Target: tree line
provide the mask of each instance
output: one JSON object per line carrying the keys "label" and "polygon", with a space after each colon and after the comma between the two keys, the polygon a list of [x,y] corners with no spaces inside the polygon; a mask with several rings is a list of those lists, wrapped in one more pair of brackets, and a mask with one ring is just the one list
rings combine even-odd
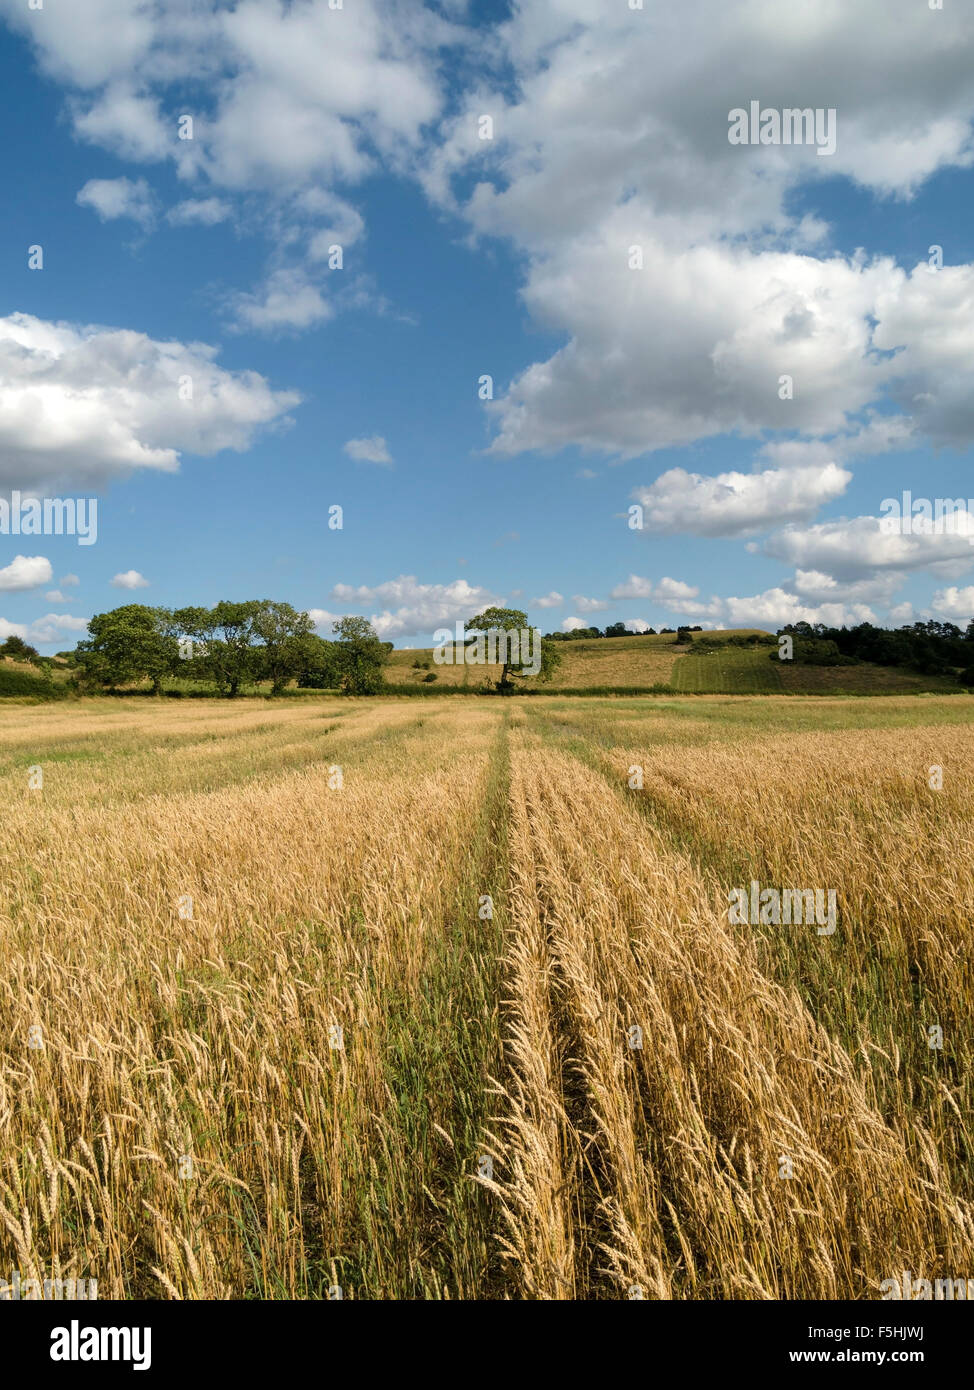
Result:
{"label": "tree line", "polygon": [[196,606],[175,609],[130,603],[91,618],[87,636],[72,653],[65,653],[82,688],[116,688],[148,681],[154,694],[161,693],[165,679],[176,677],[211,685],[218,694],[236,698],[244,687],[270,681],[271,694],[279,695],[293,682],[307,688],[339,688],[355,694],[375,694],[383,684],[382,667],[394,644],[381,641],[366,618],[345,617],[334,624],[335,641],[326,640],[316,633],[310,616],[287,603],[269,600],[221,601],[211,608]]}
{"label": "tree line", "polygon": [[[222,601],[211,608],[193,606],[177,609],[132,603],[94,616],[88,623],[88,635],[73,652],[58,653],[73,669],[80,689],[116,689],[148,682],[154,694],[162,694],[165,680],[177,678],[212,686],[216,693],[233,699],[248,687],[269,682],[271,695],[280,695],[292,684],[307,689],[336,689],[355,695],[378,694],[385,686],[383,669],[394,644],[380,639],[368,618],[350,615],[333,622],[333,641],[318,636],[309,614],[283,601],[256,600],[241,602]],[[495,628],[518,630],[527,628],[527,617],[521,610],[490,608],[469,621],[467,638],[473,644],[476,633]],[[511,693],[527,671],[524,661],[505,661],[494,689],[501,694]],[[542,639],[540,680],[548,680],[561,658],[549,641]]]}
{"label": "tree line", "polygon": [[952,623],[934,620],[920,621],[894,629],[886,629],[865,622],[852,627],[830,627],[822,623],[812,624],[801,622],[783,627],[779,632],[793,637],[793,659],[799,663],[821,665],[850,665],[864,662],[907,669],[929,676],[933,675],[955,677],[966,686],[974,685],[974,618],[964,630]]}
{"label": "tree line", "polygon": [[603,638],[651,636],[672,634],[677,642],[685,641],[683,634],[704,631],[700,625],[692,626],[682,625],[675,629],[671,627],[663,627],[658,631],[651,626],[640,632],[635,632],[628,628],[623,621],[607,625],[603,631],[596,626],[582,627],[565,632],[558,631],[545,634],[544,641],[570,641],[595,638]]}
{"label": "tree line", "polygon": [[[76,650],[57,654],[74,669],[77,685],[83,689],[116,689],[148,682],[154,694],[162,693],[165,680],[177,678],[212,686],[216,693],[233,698],[247,687],[269,682],[271,694],[280,695],[290,684],[309,689],[338,689],[350,694],[378,694],[385,686],[383,670],[394,644],[381,640],[366,617],[346,616],[333,623],[333,641],[318,636],[309,614],[277,600],[253,600],[177,609],[130,604],[94,616]],[[950,622],[920,621],[892,630],[865,623],[848,628],[801,622],[780,627],[777,634],[793,638],[793,659],[799,664],[848,665],[866,662],[955,678],[968,687],[974,686],[974,618],[964,630]],[[557,644],[581,638],[633,636],[622,622],[605,627],[546,634],[542,641],[541,682],[549,680],[562,659]],[[521,610],[490,608],[467,622],[467,637],[490,628],[525,629],[528,619]],[[0,655],[48,668],[52,663],[20,638],[13,635],[0,644]],[[778,645],[773,635],[728,638],[707,634],[695,640],[701,651],[716,643]],[[506,664],[495,687],[498,693],[512,693],[525,668]],[[689,643],[701,627],[662,628],[677,644]]]}

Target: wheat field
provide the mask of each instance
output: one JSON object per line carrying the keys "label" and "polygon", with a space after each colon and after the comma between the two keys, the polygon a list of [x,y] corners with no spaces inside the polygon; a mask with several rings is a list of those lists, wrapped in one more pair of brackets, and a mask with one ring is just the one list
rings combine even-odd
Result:
{"label": "wheat field", "polygon": [[[974,861],[974,703],[963,697],[866,701],[762,698],[215,701],[96,700],[0,711],[0,790],[3,795],[0,1011],[0,1266],[30,1278],[96,1278],[101,1299],[870,1299],[904,1267],[919,1276],[974,1275],[974,1173],[971,1138]],[[827,936],[811,925],[734,924],[727,895],[750,883],[836,891],[837,928]]]}

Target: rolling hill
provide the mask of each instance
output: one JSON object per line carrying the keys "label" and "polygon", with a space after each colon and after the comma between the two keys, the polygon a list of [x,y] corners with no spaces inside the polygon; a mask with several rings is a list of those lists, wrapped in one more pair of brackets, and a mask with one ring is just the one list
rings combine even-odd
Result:
{"label": "rolling hill", "polygon": [[[851,666],[824,667],[777,661],[771,645],[748,647],[731,644],[730,639],[769,636],[758,629],[741,629],[693,634],[690,646],[676,644],[672,634],[610,638],[590,638],[561,643],[562,662],[549,685],[539,687],[545,693],[625,693],[666,689],[683,694],[897,694],[956,691],[960,687],[949,679],[868,663]],[[461,687],[472,692],[500,678],[500,666],[437,665],[432,658],[432,649],[400,649],[391,653],[384,672],[388,684],[399,691],[430,693]],[[705,648],[699,647],[700,638],[709,639]]]}

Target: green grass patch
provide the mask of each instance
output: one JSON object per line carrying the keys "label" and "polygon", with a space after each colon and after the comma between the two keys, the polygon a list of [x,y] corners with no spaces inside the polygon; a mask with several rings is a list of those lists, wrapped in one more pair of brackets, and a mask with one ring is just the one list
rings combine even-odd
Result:
{"label": "green grass patch", "polygon": [[691,651],[679,658],[674,665],[671,679],[673,688],[681,693],[768,694],[784,693],[778,665],[769,659],[769,648],[763,645],[754,648],[723,646],[718,649],[698,653]]}

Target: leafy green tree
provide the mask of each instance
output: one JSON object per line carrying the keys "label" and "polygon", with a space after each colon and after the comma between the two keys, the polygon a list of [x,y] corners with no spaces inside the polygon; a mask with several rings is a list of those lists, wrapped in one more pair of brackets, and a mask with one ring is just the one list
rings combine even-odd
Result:
{"label": "leafy green tree", "polygon": [[[926,675],[947,676],[969,666],[967,638],[960,628],[951,623],[932,620],[890,630],[863,623],[850,628],[830,628],[822,624],[799,623],[785,626],[781,631],[802,639],[803,661],[814,659],[807,649],[833,642],[843,660],[841,664],[858,661],[911,669]],[[795,659],[799,660],[799,645],[796,640]]]}
{"label": "leafy green tree", "polygon": [[300,660],[296,676],[297,687],[311,689],[332,689],[338,687],[340,680],[339,661],[335,643],[324,639],[312,632],[305,637],[297,639],[300,647]]}
{"label": "leafy green tree", "polygon": [[[215,678],[208,657],[208,644],[216,637],[212,610],[201,606],[188,606],[173,612],[173,628],[178,640],[178,657],[174,670],[183,679],[215,683]],[[190,642],[187,648],[186,638]]]}
{"label": "leafy green tree", "polygon": [[354,695],[378,694],[384,684],[383,669],[388,646],[380,640],[370,622],[365,617],[347,616],[332,624],[337,639],[336,646],[340,684],[344,693]]}
{"label": "leafy green tree", "polygon": [[264,600],[259,602],[253,621],[253,631],[263,644],[261,663],[263,675],[271,680],[271,696],[281,694],[291,679],[295,677],[306,658],[305,639],[314,635],[312,622],[307,612],[299,612],[287,603]]}
{"label": "leafy green tree", "polygon": [[553,642],[543,637],[541,644],[541,663],[538,680],[544,683],[550,682],[557,668],[563,663],[563,653]]}
{"label": "leafy green tree", "polygon": [[196,642],[204,642],[207,637],[215,635],[211,609],[199,606],[189,606],[173,611],[173,622],[179,634],[192,639]]}
{"label": "leafy green tree", "polygon": [[[508,608],[490,607],[471,619],[466,625],[468,633],[486,632],[491,629],[520,632],[529,628],[527,616],[523,611]],[[503,660],[500,680],[496,684],[497,693],[511,693],[515,689],[514,680],[531,674],[525,668],[523,645],[519,645],[519,660],[515,662]],[[547,682],[561,660],[561,653],[552,641],[541,639],[541,664],[537,679]],[[504,657],[508,657],[509,653],[505,646]]]}
{"label": "leafy green tree", "polygon": [[260,678],[262,657],[256,625],[261,606],[258,601],[235,602],[221,601],[211,609],[191,608],[180,610],[174,615],[185,635],[193,638],[202,648],[192,659],[192,667],[185,667],[187,674],[200,676],[213,682],[220,693],[235,699],[244,684]]}
{"label": "leafy green tree", "polygon": [[93,617],[88,624],[89,638],[78,643],[78,660],[86,682],[114,686],[149,679],[155,695],[161,692],[163,678],[171,672],[178,658],[178,645],[172,631],[172,613],[168,609],[130,604]]}
{"label": "leafy green tree", "polygon": [[[470,619],[466,626],[469,640],[476,640],[469,635],[494,629],[505,631],[519,631],[528,627],[527,614],[520,610],[492,606]],[[504,660],[502,664],[501,677],[496,686],[497,692],[507,692],[513,689],[512,675],[520,675],[523,669],[523,662],[513,663]],[[509,655],[505,648],[504,655]]]}

